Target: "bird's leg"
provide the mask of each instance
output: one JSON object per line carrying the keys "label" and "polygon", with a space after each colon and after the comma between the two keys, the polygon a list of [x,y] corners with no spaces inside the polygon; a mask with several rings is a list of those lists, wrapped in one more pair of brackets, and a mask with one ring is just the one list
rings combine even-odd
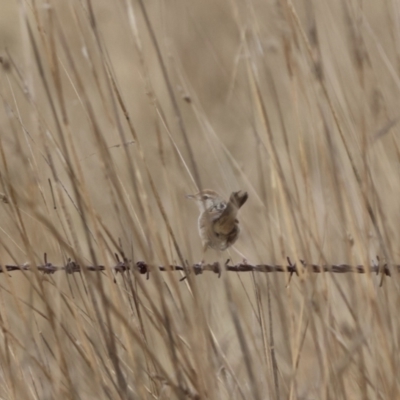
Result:
{"label": "bird's leg", "polygon": [[232,246],[231,248],[242,258],[242,262],[245,264],[248,264],[249,262],[246,256],[237,249],[236,246]]}
{"label": "bird's leg", "polygon": [[205,263],[204,256],[205,258],[205,254],[208,248],[208,244],[207,243],[203,243],[202,250],[202,255],[200,263],[201,265]]}

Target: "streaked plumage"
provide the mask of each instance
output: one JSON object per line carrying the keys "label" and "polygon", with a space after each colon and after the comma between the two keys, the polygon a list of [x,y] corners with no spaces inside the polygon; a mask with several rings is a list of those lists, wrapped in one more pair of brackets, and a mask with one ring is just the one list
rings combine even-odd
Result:
{"label": "streaked plumage", "polygon": [[239,209],[246,201],[248,197],[248,193],[243,191],[233,192],[230,196],[228,203],[215,191],[207,189],[193,195],[189,195],[186,197],[196,200],[200,211],[198,222],[199,233],[203,243],[203,252],[209,247],[218,250],[225,250],[237,241],[240,231],[239,222],[237,218],[237,214]]}

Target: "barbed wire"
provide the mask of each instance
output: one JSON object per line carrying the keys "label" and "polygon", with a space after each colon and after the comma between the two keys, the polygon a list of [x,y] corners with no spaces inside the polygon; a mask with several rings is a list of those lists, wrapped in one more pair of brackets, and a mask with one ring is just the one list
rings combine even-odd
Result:
{"label": "barbed wire", "polygon": [[116,260],[116,264],[108,267],[101,265],[86,265],[82,266],[69,258],[65,265],[55,265],[47,261],[47,254],[44,253],[44,264],[34,265],[27,263],[19,265],[0,265],[0,273],[19,271],[24,271],[37,270],[45,274],[52,274],[60,271],[64,271],[68,274],[87,271],[92,272],[104,271],[108,268],[112,269],[115,273],[123,273],[129,271],[136,271],[140,274],[147,274],[148,278],[151,271],[158,270],[162,272],[175,271],[180,271],[188,273],[193,272],[196,276],[206,271],[213,272],[220,275],[222,271],[235,272],[258,272],[262,273],[281,272],[287,272],[292,275],[307,271],[314,273],[330,272],[333,273],[356,273],[363,274],[368,273],[383,274],[388,276],[392,276],[392,272],[400,272],[400,265],[396,265],[380,264],[379,257],[372,261],[371,265],[366,266],[362,265],[338,264],[310,264],[301,259],[299,265],[292,263],[289,257],[287,259],[287,265],[271,264],[251,264],[244,260],[244,261],[232,265],[229,259],[223,264],[221,262],[188,264],[184,266],[180,265],[151,265],[143,261],[133,262],[124,256],[120,259],[119,255],[115,254]]}

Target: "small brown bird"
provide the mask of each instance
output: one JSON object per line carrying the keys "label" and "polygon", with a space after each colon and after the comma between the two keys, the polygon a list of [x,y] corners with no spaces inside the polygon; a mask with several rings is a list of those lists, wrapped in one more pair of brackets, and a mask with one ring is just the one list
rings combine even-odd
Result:
{"label": "small brown bird", "polygon": [[187,195],[187,197],[196,201],[200,211],[198,223],[199,234],[203,244],[203,256],[208,247],[217,250],[225,250],[237,241],[240,230],[237,215],[239,208],[248,200],[248,193],[243,191],[232,192],[227,203],[216,191],[207,189],[193,195]]}

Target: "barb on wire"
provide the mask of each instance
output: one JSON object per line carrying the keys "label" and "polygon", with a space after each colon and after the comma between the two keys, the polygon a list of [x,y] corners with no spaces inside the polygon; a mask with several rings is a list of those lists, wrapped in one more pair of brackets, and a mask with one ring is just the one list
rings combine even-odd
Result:
{"label": "barb on wire", "polygon": [[157,270],[162,272],[175,271],[191,271],[196,275],[202,274],[205,271],[215,272],[219,276],[223,270],[231,272],[258,272],[262,273],[281,272],[288,272],[290,277],[294,274],[299,275],[299,272],[303,272],[320,273],[324,272],[339,273],[357,273],[361,274],[368,273],[383,274],[389,276],[393,275],[391,271],[396,271],[400,272],[400,265],[389,265],[380,263],[377,256],[377,262],[373,260],[371,265],[329,264],[317,265],[319,264],[310,264],[303,260],[300,260],[300,266],[292,262],[289,257],[287,259],[288,265],[270,264],[250,264],[245,260],[235,265],[228,260],[224,263],[215,262],[211,263],[197,263],[190,265],[188,262],[186,267],[179,265],[151,265],[143,261],[133,262],[122,255],[122,259],[115,253],[116,263],[107,267],[103,265],[86,265],[82,266],[75,261],[68,259],[65,265],[55,265],[47,261],[47,255],[45,252],[44,257],[44,263],[39,265],[32,265],[28,263],[17,265],[0,265],[0,273],[19,271],[24,271],[37,270],[45,274],[52,274],[59,271],[64,271],[68,274],[85,271],[92,272],[104,271],[109,268],[116,273],[124,273],[128,271],[132,271],[141,274],[146,274],[148,278],[151,271]]}

